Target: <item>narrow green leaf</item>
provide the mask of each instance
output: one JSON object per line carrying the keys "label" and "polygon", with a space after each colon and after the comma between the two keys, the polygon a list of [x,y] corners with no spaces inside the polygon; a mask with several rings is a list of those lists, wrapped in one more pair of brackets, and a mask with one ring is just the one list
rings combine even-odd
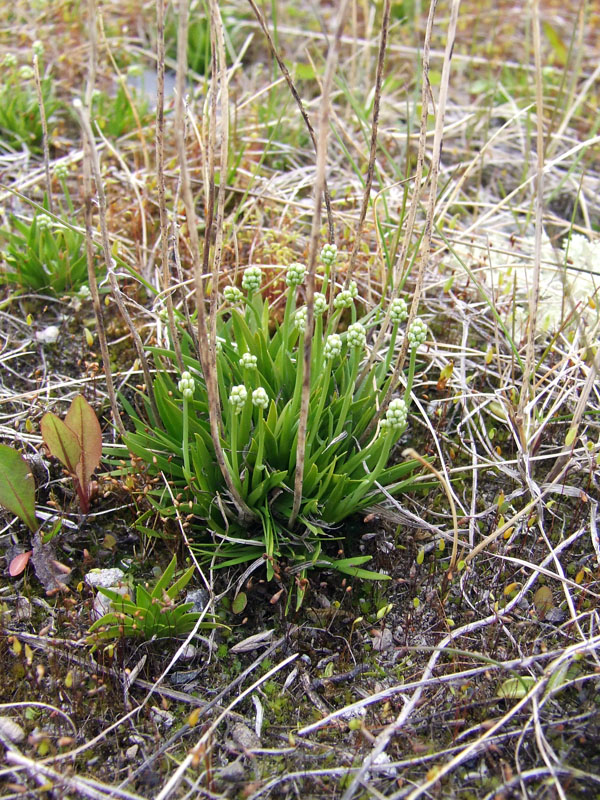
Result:
{"label": "narrow green leaf", "polygon": [[28,464],[22,456],[12,447],[5,445],[0,445],[0,504],[16,515],[28,526],[32,532],[38,528],[35,516],[35,483]]}
{"label": "narrow green leaf", "polygon": [[172,579],[175,572],[176,564],[176,556],[173,557],[158,581],[152,593],[152,598],[162,598],[162,593],[167,587]]}
{"label": "narrow green leaf", "polygon": [[167,591],[167,595],[171,600],[175,599],[180,592],[185,588],[193,576],[196,567],[192,565],[171,585]]}

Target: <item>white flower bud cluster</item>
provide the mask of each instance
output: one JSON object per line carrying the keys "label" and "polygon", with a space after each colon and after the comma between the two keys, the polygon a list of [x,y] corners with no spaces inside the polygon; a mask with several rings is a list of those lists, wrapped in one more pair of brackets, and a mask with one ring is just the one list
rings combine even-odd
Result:
{"label": "white flower bud cluster", "polygon": [[307,316],[307,306],[303,306],[296,310],[294,317],[294,324],[296,328],[300,333],[304,333],[306,328]]}
{"label": "white flower bud cluster", "polygon": [[393,324],[401,323],[408,317],[408,310],[406,301],[402,298],[398,297],[391,302],[390,309],[390,318]]}
{"label": "white flower bud cluster", "polygon": [[257,266],[250,266],[245,269],[242,281],[242,288],[248,292],[256,291],[260,288],[262,279],[262,270]]}
{"label": "white flower bud cluster", "polygon": [[337,334],[332,334],[328,336],[324,346],[323,354],[325,359],[332,359],[337,357],[340,355],[342,348],[342,338]]}
{"label": "white flower bud cluster", "polygon": [[188,400],[192,398],[194,393],[195,383],[194,379],[188,371],[183,372],[180,380],[178,383],[178,390],[183,394],[184,399]]}
{"label": "white flower bud cluster", "polygon": [[314,292],[314,315],[318,316],[324,313],[327,308],[327,301],[325,295],[319,292]]}
{"label": "white flower bud cluster", "polygon": [[412,323],[407,333],[407,337],[411,347],[416,347],[419,345],[424,343],[427,337],[427,326],[421,319],[417,318]]}
{"label": "white flower bud cluster", "polygon": [[67,178],[69,173],[69,167],[64,163],[60,163],[55,166],[54,170],[54,174],[59,180],[63,180]]}
{"label": "white flower bud cluster", "polygon": [[321,262],[327,266],[331,266],[335,263],[337,256],[337,245],[333,244],[325,244],[320,252],[320,258]]}
{"label": "white flower bud cluster", "polygon": [[358,296],[358,289],[355,281],[351,281],[349,285],[348,289],[343,290],[337,294],[334,300],[335,309],[352,307],[353,300]]}
{"label": "white flower bud cluster", "polygon": [[303,282],[306,270],[306,268],[302,263],[294,262],[287,268],[286,279],[286,283],[288,287],[295,287],[299,285]]}
{"label": "white flower bud cluster", "polygon": [[248,393],[246,388],[243,384],[233,386],[230,393],[229,400],[234,409],[234,414],[239,414],[242,410],[247,399]]}
{"label": "white flower bud cluster", "polygon": [[243,299],[243,295],[241,291],[238,287],[229,285],[224,288],[223,292],[226,302],[232,305],[238,304]]}
{"label": "white flower bud cluster", "polygon": [[12,53],[7,53],[4,57],[2,61],[2,66],[6,68],[11,68],[17,65],[17,60],[16,56]]}
{"label": "white flower bud cluster", "polygon": [[245,352],[239,360],[240,367],[250,369],[257,369],[257,357],[249,352]]}
{"label": "white flower bud cluster", "polygon": [[35,218],[37,226],[40,231],[47,230],[51,228],[53,224],[53,220],[49,215],[45,214],[40,214]]}
{"label": "white flower bud cluster", "polygon": [[408,409],[403,399],[396,398],[391,401],[386,412],[386,418],[380,422],[382,430],[391,429],[397,430],[405,427],[407,419]]}
{"label": "white flower bud cluster", "polygon": [[349,347],[356,348],[364,348],[366,341],[366,331],[364,327],[361,323],[355,323],[348,326],[347,337],[347,343]]}
{"label": "white flower bud cluster", "polygon": [[259,387],[252,392],[252,402],[254,406],[259,407],[264,409],[268,406],[269,400],[268,395],[266,391],[263,387]]}
{"label": "white flower bud cluster", "polygon": [[43,43],[39,40],[35,40],[32,45],[32,51],[38,58],[42,56],[44,52],[44,48]]}
{"label": "white flower bud cluster", "polygon": [[33,68],[28,65],[22,65],[19,70],[19,77],[23,80],[31,80],[34,76],[34,72]]}

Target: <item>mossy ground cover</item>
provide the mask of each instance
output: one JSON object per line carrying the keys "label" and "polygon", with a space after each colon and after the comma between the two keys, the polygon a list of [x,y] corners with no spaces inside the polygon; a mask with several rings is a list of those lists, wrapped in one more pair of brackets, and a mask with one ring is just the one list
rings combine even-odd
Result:
{"label": "mossy ground cover", "polygon": [[[216,627],[153,641],[132,637],[91,642],[95,594],[83,579],[91,569],[121,567],[132,585],[154,585],[175,554],[181,571],[195,563],[194,538],[206,533],[202,520],[186,516],[187,495],[169,497],[172,482],[123,446],[110,400],[93,295],[67,284],[18,282],[7,258],[15,217],[27,224],[41,211],[89,244],[120,418],[129,434],[135,428],[126,410],[144,415],[147,384],[135,338],[148,350],[172,347],[166,298],[170,294],[181,331],[196,328],[195,255],[180,159],[174,82],[179,19],[169,3],[165,20],[166,91],[162,171],[155,151],[158,24],[154,3],[19,2],[0,8],[0,58],[18,96],[0,95],[0,439],[29,458],[37,485],[37,514],[44,533],[62,524],[44,550],[14,516],[2,511],[0,601],[2,796],[165,798],[203,797],[574,798],[600,795],[598,663],[598,302],[600,234],[597,62],[600,18],[594,4],[531,3],[515,14],[514,3],[460,3],[437,4],[348,2],[341,37],[334,36],[341,5],[190,3],[185,160],[200,239],[208,247],[207,270],[220,258],[219,274],[206,277],[205,295],[241,284],[244,267],[260,264],[272,331],[284,320],[286,266],[311,262],[316,185],[324,175],[331,204],[316,226],[320,244],[332,239],[340,254],[332,296],[354,278],[360,319],[398,290],[427,326],[427,340],[418,348],[408,425],[390,453],[397,464],[410,446],[426,461],[410,491],[384,500],[332,529],[327,558],[371,557],[367,567],[389,579],[372,582],[322,566],[302,573],[286,560],[216,569],[216,562],[200,563],[190,587],[205,590]],[[83,393],[99,415],[105,450],[89,515],[81,516],[72,484],[42,446],[39,421],[50,410],[62,418],[74,396]],[[86,194],[87,149],[75,98],[92,102],[92,129],[106,205]],[[319,142],[328,133],[326,158],[321,161],[280,65],[286,66]],[[39,565],[11,576],[15,556],[35,547]],[[227,64],[227,92],[211,93],[219,57]],[[380,88],[376,76],[382,27],[387,30]],[[385,341],[370,336],[376,364],[386,359]],[[42,575],[63,575],[68,588],[54,592]],[[36,68],[47,115],[43,124],[37,103]],[[336,47],[337,65],[328,84],[327,55]],[[169,283],[165,288],[161,234],[166,242]],[[353,320],[348,310],[337,329],[343,336]],[[115,282],[108,276],[103,224]],[[377,105],[377,147],[370,146]],[[287,602],[300,586],[303,603]],[[168,218],[161,225],[161,188]],[[149,360],[152,379],[161,362]]]}

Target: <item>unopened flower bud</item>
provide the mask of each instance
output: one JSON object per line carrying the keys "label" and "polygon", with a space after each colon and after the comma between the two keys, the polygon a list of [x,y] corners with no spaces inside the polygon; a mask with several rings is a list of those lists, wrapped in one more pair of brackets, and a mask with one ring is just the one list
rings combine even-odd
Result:
{"label": "unopened flower bud", "polygon": [[302,264],[297,262],[292,264],[287,268],[286,279],[286,283],[288,287],[295,287],[299,285],[303,282],[306,270],[305,266]]}
{"label": "unopened flower bud", "polygon": [[334,244],[325,244],[321,250],[320,254],[320,258],[321,262],[327,266],[331,266],[335,263],[337,256],[337,246]]}
{"label": "unopened flower bud", "polygon": [[337,334],[330,334],[325,343],[323,353],[325,359],[332,359],[337,357],[340,355],[342,348],[342,338]]}
{"label": "unopened flower bud", "polygon": [[254,406],[259,407],[265,409],[268,405],[269,401],[268,396],[266,391],[263,387],[259,387],[252,392],[252,402]]}
{"label": "unopened flower bud", "polygon": [[364,327],[361,323],[354,323],[349,326],[347,333],[347,343],[349,347],[358,348],[364,348],[366,341],[366,331]]}
{"label": "unopened flower bud", "polygon": [[390,318],[393,324],[397,324],[402,322],[408,317],[408,311],[406,301],[402,298],[397,297],[391,302],[390,309]]}
{"label": "unopened flower bud", "polygon": [[256,291],[260,288],[262,279],[262,270],[257,266],[250,266],[245,269],[242,281],[242,285],[243,289],[250,293]]}
{"label": "unopened flower bud", "polygon": [[407,337],[411,347],[415,347],[421,344],[423,344],[427,337],[427,326],[422,320],[417,318],[412,323],[407,333]]}
{"label": "unopened flower bud", "polygon": [[242,300],[243,296],[242,292],[238,287],[234,286],[226,286],[223,291],[225,299],[229,304],[234,305],[238,303]]}
{"label": "unopened flower bud", "polygon": [[248,394],[246,387],[242,384],[233,386],[230,393],[229,400],[234,409],[234,413],[239,414],[245,404]]}

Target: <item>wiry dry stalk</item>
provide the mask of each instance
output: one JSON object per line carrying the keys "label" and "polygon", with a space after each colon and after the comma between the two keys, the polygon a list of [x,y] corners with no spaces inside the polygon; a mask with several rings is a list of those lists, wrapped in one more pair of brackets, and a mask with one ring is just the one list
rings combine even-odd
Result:
{"label": "wiry dry stalk", "polygon": [[347,12],[348,0],[342,0],[338,13],[335,36],[330,46],[325,69],[320,107],[314,197],[314,207],[309,247],[306,292],[307,317],[304,338],[302,398],[299,417],[294,488],[294,500],[289,522],[290,528],[294,526],[300,509],[304,472],[307,428],[311,380],[311,364],[312,342],[314,327],[314,303],[315,277],[321,222],[322,199],[326,182],[327,142],[328,138],[330,93],[337,61],[339,47]]}
{"label": "wiry dry stalk", "polygon": [[544,153],[544,108],[542,78],[542,65],[540,31],[539,6],[538,0],[532,0],[532,13],[533,47],[535,60],[536,96],[536,157],[535,200],[535,233],[533,273],[529,295],[529,309],[528,330],[525,361],[516,420],[525,459],[527,458],[527,443],[530,433],[529,409],[528,402],[531,398],[531,382],[533,377],[535,362],[535,346],[540,288],[540,274],[543,225]]}
{"label": "wiry dry stalk", "polygon": [[157,90],[155,143],[158,199],[160,226],[162,272],[162,289],[166,302],[170,336],[180,371],[184,369],[179,339],[176,328],[173,305],[173,298],[170,290],[171,276],[169,253],[169,247],[168,218],[165,193],[164,121],[164,85],[165,63],[164,27],[165,7],[166,0],[156,0],[157,36]]}
{"label": "wiry dry stalk", "polygon": [[[218,109],[216,100],[220,99],[220,178],[215,221],[215,238],[212,256],[212,286],[210,310],[210,319],[209,354],[216,367],[217,323],[218,293],[220,269],[222,257],[224,228],[224,211],[226,190],[229,137],[229,99],[227,65],[224,38],[223,25],[217,0],[209,0],[210,8],[210,23],[212,50],[216,62],[214,84],[212,95],[211,133],[210,138],[213,155],[211,163],[212,168],[211,183],[214,188],[214,150],[216,149]],[[205,246],[205,253],[209,252],[209,248]]]}
{"label": "wiry dry stalk", "polygon": [[[445,106],[449,81],[449,71],[460,1],[454,0],[448,34],[436,119],[436,125],[430,175],[430,190],[425,233],[421,243],[421,256],[412,300],[406,325],[407,329],[416,317],[425,270],[429,260],[437,187],[437,178],[441,153],[442,137]],[[417,212],[420,205],[421,183],[426,147],[427,124],[431,91],[429,80],[430,47],[437,0],[431,0],[423,44],[422,69],[421,115],[416,174],[403,245],[400,252],[394,278],[394,292],[402,282],[406,274],[405,264],[412,238]],[[404,338],[388,390],[377,412],[361,438],[361,442],[367,441],[390,402],[393,393],[398,385],[408,349],[408,338]]]}
{"label": "wiry dry stalk", "polygon": [[34,53],[33,58],[34,79],[42,128],[42,137],[44,166],[46,181],[46,189],[48,201],[48,207],[51,213],[54,213],[54,206],[50,170],[49,142],[47,120],[43,98],[40,73],[39,68],[39,62],[37,53]]}
{"label": "wiry dry stalk", "polygon": [[[84,214],[86,233],[86,250],[88,281],[94,309],[98,339],[100,347],[108,395],[115,424],[121,436],[125,433],[125,429],[120,414],[112,377],[102,306],[98,289],[95,270],[93,227],[92,155],[89,139],[84,133],[83,137],[83,178]],[[95,0],[88,0],[89,31],[90,41],[90,53],[88,61],[88,72],[86,90],[86,104],[88,111],[91,106],[96,72],[97,57],[96,18],[96,5]]]}
{"label": "wiry dry stalk", "polygon": [[[203,256],[201,261],[197,219],[187,159],[184,133],[185,129],[184,121],[185,109],[184,98],[187,69],[187,38],[189,7],[188,0],[181,0],[179,7],[178,44],[177,58],[175,131],[181,180],[181,190],[187,218],[190,247],[193,262],[196,292],[196,306],[198,317],[197,331],[200,361],[207,389],[210,429],[216,459],[230,494],[241,520],[250,520],[255,516],[247,505],[234,485],[225,457],[220,438],[221,408],[218,390],[214,346],[216,342],[209,343],[205,305],[204,268],[208,267],[214,216],[214,141],[207,154],[209,161],[209,181],[205,225],[206,229]],[[213,47],[212,93],[215,98],[219,87],[215,52]],[[213,120],[210,124],[216,124],[214,106],[212,112]],[[216,293],[219,286],[212,285],[212,291]],[[211,13],[215,13],[215,7],[211,4]]]}
{"label": "wiry dry stalk", "polygon": [[76,99],[73,104],[79,118],[85,142],[96,189],[103,255],[109,283],[111,287],[112,294],[121,314],[129,329],[143,373],[149,400],[155,423],[160,425],[160,419],[154,397],[152,379],[141,338],[133,321],[128,312],[119,286],[115,274],[106,220],[106,202],[98,154],[91,126],[88,110]]}
{"label": "wiry dry stalk", "polygon": [[[345,285],[347,289],[353,274],[359,249],[361,244],[363,227],[369,205],[377,152],[377,140],[381,95],[390,18],[391,0],[385,0],[381,25],[373,103],[373,112],[371,126],[371,132],[370,151],[362,203],[354,234],[354,239],[347,270]],[[385,326],[381,325],[381,332],[384,332]]]}
{"label": "wiry dry stalk", "polygon": [[[276,60],[282,74],[298,107],[306,126],[312,141],[315,151],[318,152],[318,145],[316,135],[308,114],[300,97],[285,63],[278,51],[276,47],[263,15],[254,0],[248,0],[250,5],[267,40],[273,56]],[[325,178],[324,189],[324,196],[327,214],[328,224],[328,237],[331,244],[334,240],[334,225],[329,192],[327,186],[327,181]]]}

